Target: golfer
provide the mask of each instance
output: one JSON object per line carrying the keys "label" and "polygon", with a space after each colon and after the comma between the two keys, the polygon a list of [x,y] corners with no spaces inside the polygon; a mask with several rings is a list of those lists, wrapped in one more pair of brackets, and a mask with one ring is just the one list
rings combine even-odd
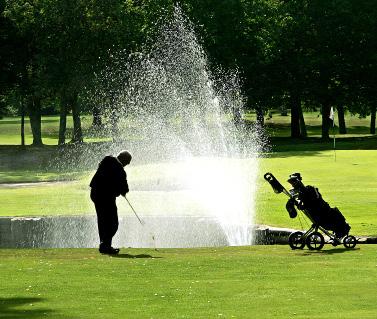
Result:
{"label": "golfer", "polygon": [[112,156],[107,156],[103,158],[99,165],[97,170],[90,183],[91,191],[91,198],[94,203],[97,215],[98,228],[100,241],[99,252],[105,254],[119,254],[119,249],[112,247],[112,238],[116,233],[119,225],[117,212],[116,199],[119,195],[125,196],[129,191],[126,172],[124,171],[124,167],[130,163],[132,158],[131,154],[127,151],[121,151],[116,157]]}

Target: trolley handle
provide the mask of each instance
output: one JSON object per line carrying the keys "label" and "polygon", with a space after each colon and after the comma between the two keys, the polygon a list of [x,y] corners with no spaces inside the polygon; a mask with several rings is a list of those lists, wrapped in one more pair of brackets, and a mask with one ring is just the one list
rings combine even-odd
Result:
{"label": "trolley handle", "polygon": [[272,173],[268,172],[264,174],[264,179],[270,184],[274,191],[274,192],[278,194],[283,192],[285,194],[290,197],[291,197],[291,195],[280,183],[274,176]]}

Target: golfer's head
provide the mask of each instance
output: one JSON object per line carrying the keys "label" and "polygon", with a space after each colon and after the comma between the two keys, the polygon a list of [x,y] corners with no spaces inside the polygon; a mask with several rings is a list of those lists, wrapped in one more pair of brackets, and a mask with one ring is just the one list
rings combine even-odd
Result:
{"label": "golfer's head", "polygon": [[132,156],[128,151],[124,150],[125,151],[121,151],[117,156],[118,161],[123,165],[123,167],[131,163]]}

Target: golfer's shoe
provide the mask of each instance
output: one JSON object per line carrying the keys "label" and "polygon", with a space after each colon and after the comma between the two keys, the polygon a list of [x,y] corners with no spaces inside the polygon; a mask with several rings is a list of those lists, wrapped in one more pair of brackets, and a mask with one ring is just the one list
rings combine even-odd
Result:
{"label": "golfer's shoe", "polygon": [[120,249],[111,247],[107,247],[107,248],[100,247],[99,250],[100,253],[105,254],[115,255],[119,253]]}

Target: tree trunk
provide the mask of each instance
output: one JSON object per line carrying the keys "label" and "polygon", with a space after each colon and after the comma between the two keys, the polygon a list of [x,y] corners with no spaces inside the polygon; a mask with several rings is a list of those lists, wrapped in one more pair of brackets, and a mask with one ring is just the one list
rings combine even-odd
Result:
{"label": "tree trunk", "polygon": [[339,134],[345,134],[347,133],[345,121],[344,111],[344,107],[342,105],[338,105],[337,109],[338,113],[339,130]]}
{"label": "tree trunk", "polygon": [[286,106],[281,106],[280,112],[281,116],[288,116],[288,112]]}
{"label": "tree trunk", "polygon": [[329,139],[329,133],[330,123],[331,121],[329,117],[330,113],[330,104],[326,102],[325,102],[323,103],[322,104],[322,139]]}
{"label": "tree trunk", "polygon": [[110,114],[109,120],[111,124],[111,133],[113,141],[119,140],[119,136],[118,119],[119,121],[118,115],[115,109],[113,109]]}
{"label": "tree trunk", "polygon": [[299,119],[300,127],[301,137],[307,137],[307,133],[306,126],[303,114],[301,102],[300,101],[299,108]]}
{"label": "tree trunk", "polygon": [[67,113],[68,107],[68,103],[67,99],[66,92],[62,92],[60,102],[60,117],[59,130],[59,134],[58,145],[62,145],[65,144],[66,132]]}
{"label": "tree trunk", "polygon": [[21,126],[20,130],[21,136],[21,146],[24,147],[25,147],[25,104],[24,106],[25,101],[24,97],[20,97],[20,101],[21,119]]}
{"label": "tree trunk", "polygon": [[263,126],[264,126],[264,115],[262,107],[258,106],[257,108],[256,106],[256,120],[258,125]]}
{"label": "tree trunk", "polygon": [[93,117],[92,127],[96,129],[96,128],[100,128],[102,125],[102,120],[100,114],[100,108],[98,106],[94,106],[93,109],[92,113]]}
{"label": "tree trunk", "polygon": [[78,95],[77,93],[73,93],[70,97],[70,104],[72,108],[73,128],[73,133],[71,142],[74,143],[81,143],[83,142],[83,138],[81,125],[80,112],[78,100]]}
{"label": "tree trunk", "polygon": [[25,117],[28,107],[29,98],[28,97],[26,93],[27,81],[27,75],[26,64],[22,69],[20,80],[21,80],[20,85],[20,99],[21,119],[21,143],[22,147],[25,147],[26,143],[25,142]]}
{"label": "tree trunk", "polygon": [[295,93],[291,93],[291,137],[294,138],[298,138],[301,136],[300,133],[300,117],[299,110],[301,106],[301,101],[299,95]]}
{"label": "tree trunk", "polygon": [[238,127],[242,124],[242,116],[241,111],[239,107],[235,107],[232,109],[233,117],[233,122],[237,128]]}
{"label": "tree trunk", "polygon": [[33,137],[33,141],[32,145],[35,146],[42,146],[43,144],[41,134],[41,99],[34,96],[30,96],[29,98],[28,96],[28,107],[30,122]]}
{"label": "tree trunk", "polygon": [[370,134],[376,134],[376,105],[372,105],[374,106],[371,106],[371,115],[370,130]]}

